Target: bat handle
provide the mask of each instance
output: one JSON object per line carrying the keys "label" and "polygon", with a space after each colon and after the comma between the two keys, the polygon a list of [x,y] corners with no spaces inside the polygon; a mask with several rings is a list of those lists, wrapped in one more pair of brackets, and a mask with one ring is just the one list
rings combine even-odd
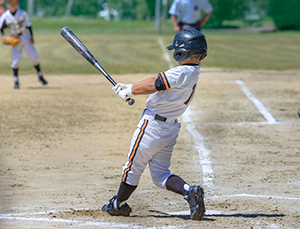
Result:
{"label": "bat handle", "polygon": [[135,102],[135,100],[130,98],[129,97],[126,101],[128,102],[128,105],[132,106]]}

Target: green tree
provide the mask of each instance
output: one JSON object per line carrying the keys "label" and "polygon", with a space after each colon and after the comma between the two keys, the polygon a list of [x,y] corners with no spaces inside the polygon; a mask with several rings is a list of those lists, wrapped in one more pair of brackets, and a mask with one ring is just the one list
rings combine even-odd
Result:
{"label": "green tree", "polygon": [[300,18],[298,14],[299,13],[300,5],[300,1],[298,0],[289,0],[288,2],[284,1],[276,0],[270,0],[270,9],[269,13],[272,18],[278,29],[283,30],[300,30]]}

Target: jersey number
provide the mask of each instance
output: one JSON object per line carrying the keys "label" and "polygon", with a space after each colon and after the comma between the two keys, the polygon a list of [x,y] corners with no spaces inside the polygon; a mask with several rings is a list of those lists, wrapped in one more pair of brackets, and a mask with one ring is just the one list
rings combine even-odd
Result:
{"label": "jersey number", "polygon": [[194,92],[195,92],[196,84],[195,84],[192,89],[192,92],[188,99],[187,99],[184,103],[186,106],[190,101],[193,96]]}

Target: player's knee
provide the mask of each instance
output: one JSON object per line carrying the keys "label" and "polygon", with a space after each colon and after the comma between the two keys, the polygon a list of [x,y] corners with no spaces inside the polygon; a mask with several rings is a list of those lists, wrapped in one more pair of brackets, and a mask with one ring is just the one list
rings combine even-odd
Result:
{"label": "player's knee", "polygon": [[11,67],[15,69],[19,68],[20,66],[21,61],[17,60],[13,60],[15,61],[12,61]]}
{"label": "player's knee", "polygon": [[158,187],[161,188],[166,189],[166,183],[169,176],[171,175],[170,172],[164,171],[164,172],[157,174],[158,173],[154,174],[151,174],[153,183]]}
{"label": "player's knee", "polygon": [[39,64],[39,59],[37,58],[33,58],[35,59],[31,59],[32,64],[35,66]]}

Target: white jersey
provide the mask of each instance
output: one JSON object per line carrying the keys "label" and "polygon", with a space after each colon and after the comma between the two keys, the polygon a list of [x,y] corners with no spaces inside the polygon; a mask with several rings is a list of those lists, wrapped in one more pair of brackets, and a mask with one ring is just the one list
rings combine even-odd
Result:
{"label": "white jersey", "polygon": [[26,27],[30,27],[32,25],[29,18],[27,14],[24,10],[18,8],[16,12],[13,16],[9,10],[8,10],[1,16],[0,21],[0,29],[4,23],[5,22],[7,26],[8,28],[9,26],[11,36],[13,36],[17,37],[21,35],[26,35],[27,31]]}
{"label": "white jersey", "polygon": [[213,7],[212,6],[208,0],[174,0],[174,1],[171,6],[169,12],[169,14],[173,15],[177,15],[178,21],[189,24],[193,24],[200,20],[201,16],[201,10],[204,10],[205,13],[209,13],[213,11]]}
{"label": "white jersey", "polygon": [[199,77],[199,65],[181,65],[183,66],[178,66],[167,71],[159,74],[159,76],[163,79],[166,89],[167,90],[162,90],[149,95],[148,99],[146,103],[146,108],[155,114],[157,114],[170,119],[175,119],[182,115],[185,111],[189,105],[193,97]]}

